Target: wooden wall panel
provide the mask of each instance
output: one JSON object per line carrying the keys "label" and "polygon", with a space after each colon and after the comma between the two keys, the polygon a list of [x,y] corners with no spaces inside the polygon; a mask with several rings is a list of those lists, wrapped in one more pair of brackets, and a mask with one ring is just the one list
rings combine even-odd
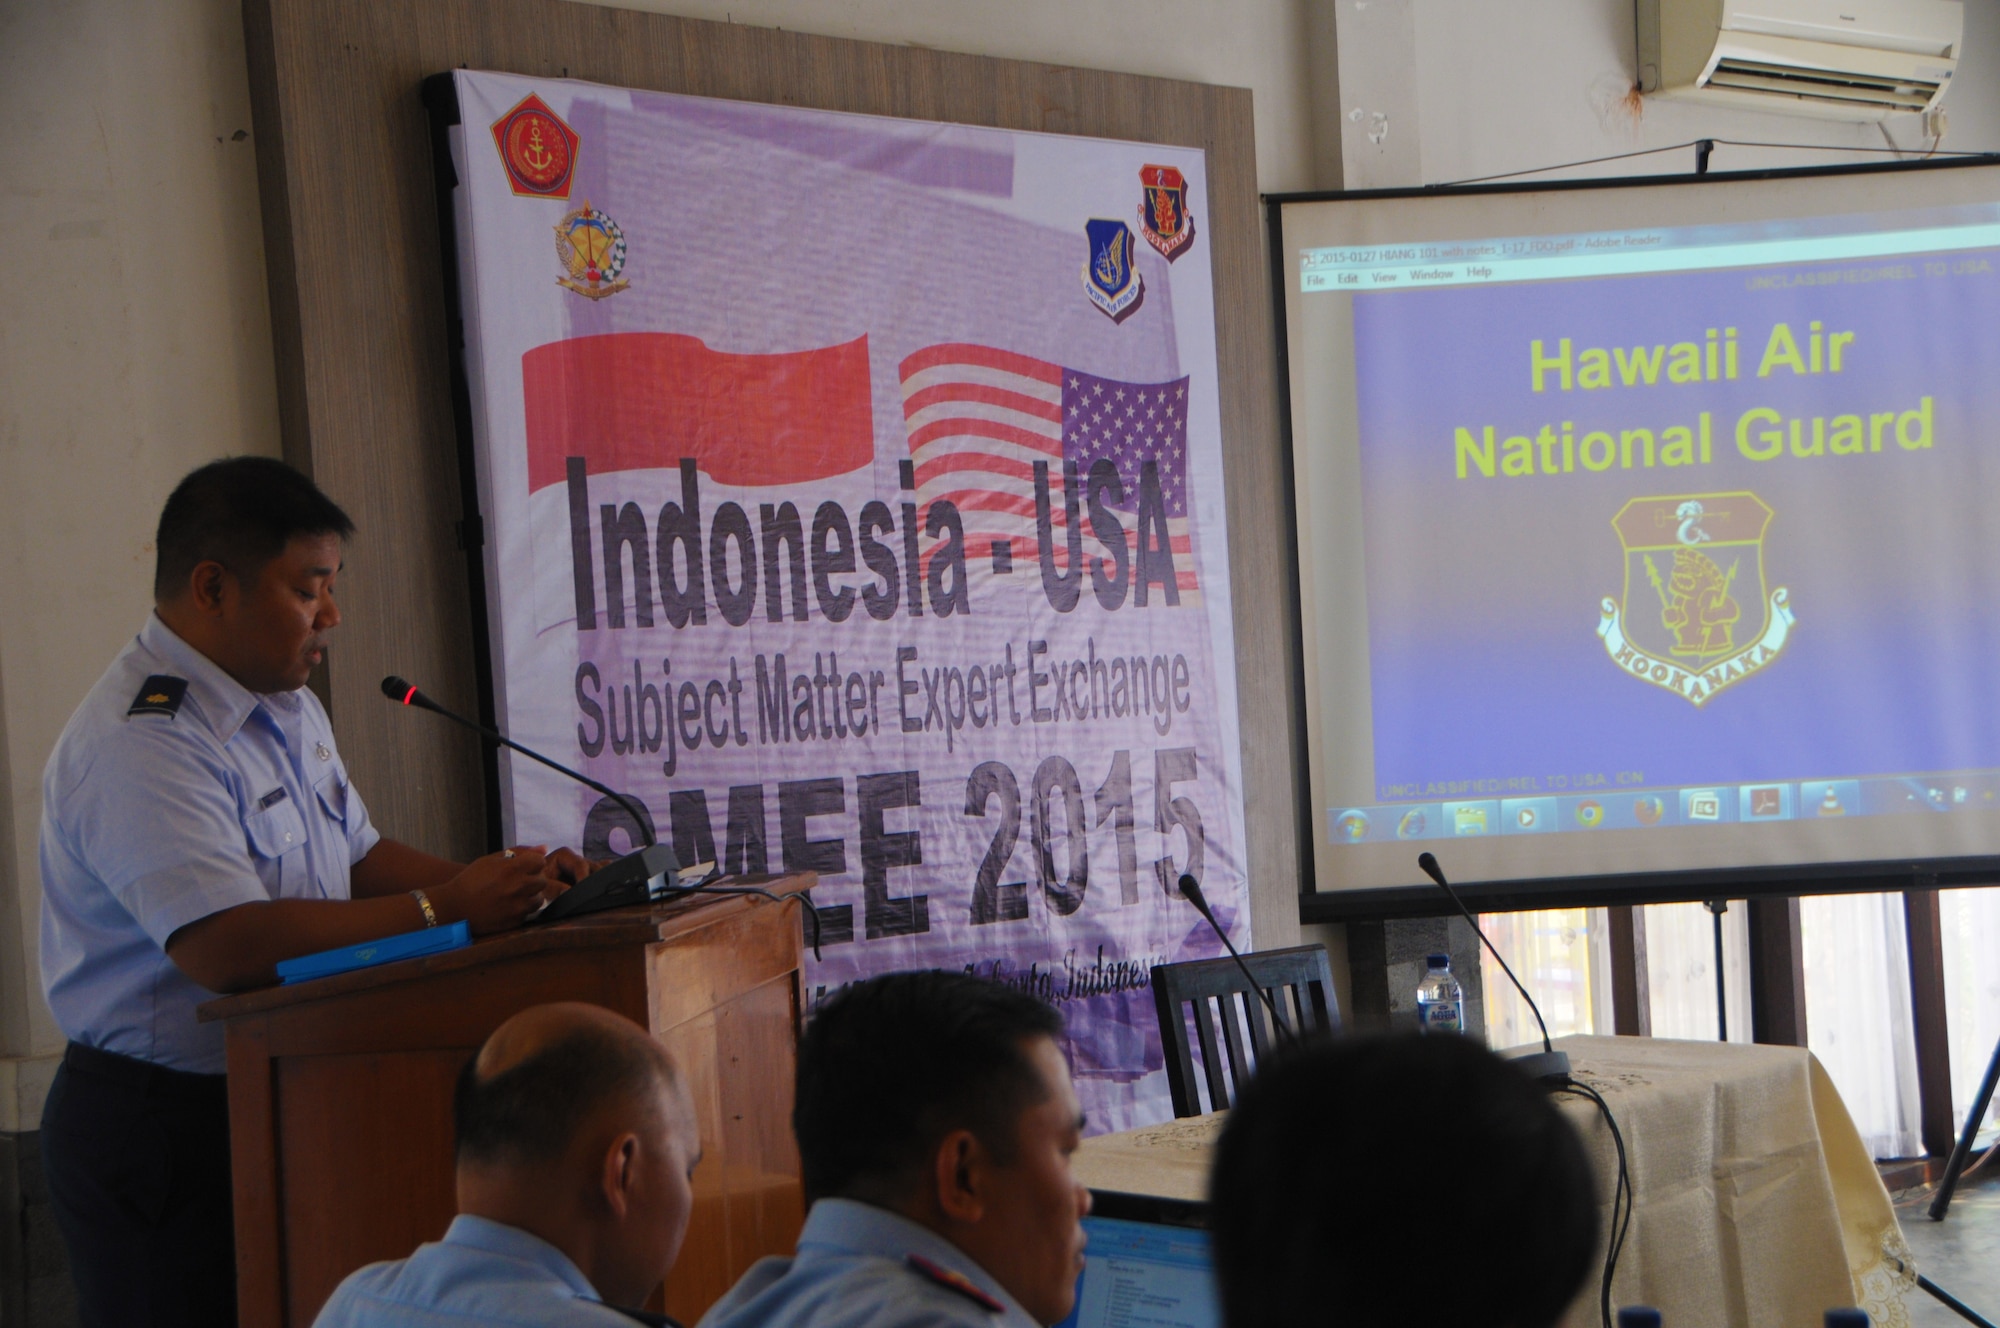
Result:
{"label": "wooden wall panel", "polygon": [[330,697],[344,752],[384,830],[434,851],[469,856],[484,844],[477,744],[427,717],[396,713],[375,692],[384,673],[401,672],[454,707],[476,704],[466,575],[454,532],[459,510],[438,236],[420,79],[459,65],[667,91],[856,112],[1194,146],[1207,152],[1210,215],[1200,219],[1212,245],[1234,611],[1238,650],[1244,788],[1259,945],[1287,944],[1297,935],[1293,659],[1298,633],[1285,599],[1284,491],[1277,436],[1272,324],[1259,221],[1250,93],[1246,90],[829,38],[545,0],[244,0],[286,455],[351,511],[361,529],[350,552],[343,628],[330,657]]}

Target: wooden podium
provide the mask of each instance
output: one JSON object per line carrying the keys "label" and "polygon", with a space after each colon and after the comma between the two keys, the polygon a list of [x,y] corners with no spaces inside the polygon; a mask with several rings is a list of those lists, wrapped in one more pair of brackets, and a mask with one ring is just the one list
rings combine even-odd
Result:
{"label": "wooden podium", "polygon": [[[210,1001],[200,1016],[225,1021],[241,1328],[307,1328],[342,1277],[369,1262],[403,1257],[442,1234],[454,1214],[452,1092],[463,1063],[502,1021],[526,1007],[550,1001],[584,1001],[618,1011],[649,1029],[676,1056],[694,1098],[705,1155],[694,1176],[695,1208],[684,1248],[665,1288],[664,1311],[689,1325],[758,1257],[791,1253],[804,1216],[797,1157],[790,1126],[795,1045],[801,1014],[799,906],[747,897],[708,897],[619,910],[487,938],[464,950]],[[744,881],[783,894],[813,884],[809,875]]]}

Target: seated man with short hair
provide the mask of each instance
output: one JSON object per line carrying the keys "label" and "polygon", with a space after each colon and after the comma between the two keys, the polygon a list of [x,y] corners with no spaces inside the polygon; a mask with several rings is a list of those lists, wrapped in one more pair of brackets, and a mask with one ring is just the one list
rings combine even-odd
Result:
{"label": "seated man with short hair", "polygon": [[1081,1263],[1089,1193],[1070,1174],[1070,1157],[1080,1140],[1083,1119],[1059,1045],[1061,1019],[1048,1005],[1016,989],[954,973],[930,971],[889,975],[850,986],[829,1001],[810,1024],[799,1047],[794,1123],[810,1210],[793,1259],[763,1259],[703,1318],[701,1328],[1029,1328],[1061,1321],[1071,1310]]}
{"label": "seated man with short hair", "polygon": [[1247,1085],[1218,1142],[1211,1178],[1211,1227],[1226,1328],[1294,1328],[1321,1323],[1366,1328],[1413,1323],[1499,1328],[1545,1328],[1558,1322],[1583,1283],[1597,1249],[1599,1198],[1590,1165],[1575,1131],[1540,1084],[1468,1038],[1437,1034],[1331,1041],[1273,1060]]}
{"label": "seated man with short hair", "polygon": [[406,1260],[371,1265],[347,1277],[317,1318],[317,1328],[439,1328],[453,1324],[531,1324],[567,1328],[671,1321],[635,1310],[661,1282],[681,1249],[692,1205],[690,1179],[700,1153],[692,1104],[668,1053],[643,1030],[615,1013],[595,1006],[565,1003],[531,1007],[500,1025],[461,1074],[455,1097],[458,1216],[440,1241],[425,1244]]}

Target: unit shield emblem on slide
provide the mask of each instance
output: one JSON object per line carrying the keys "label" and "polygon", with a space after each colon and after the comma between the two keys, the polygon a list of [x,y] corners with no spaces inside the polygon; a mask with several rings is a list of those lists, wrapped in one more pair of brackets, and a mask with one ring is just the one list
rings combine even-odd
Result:
{"label": "unit shield emblem on slide", "polygon": [[1140,174],[1144,194],[1139,214],[1141,234],[1151,246],[1171,262],[1191,244],[1194,237],[1194,221],[1187,209],[1187,186],[1183,174],[1175,167],[1148,164],[1142,167]]}
{"label": "unit shield emblem on slide", "polygon": [[1717,693],[1763,670],[1781,654],[1794,620],[1786,588],[1766,585],[1763,544],[1775,512],[1754,493],[1731,492],[1637,498],[1627,503],[1612,520],[1625,556],[1623,597],[1602,599],[1598,632],[1612,661],[1629,675],[1677,694],[1699,707]]}
{"label": "unit shield emblem on slide", "polygon": [[580,136],[536,95],[530,94],[490,126],[514,194],[520,196],[566,200],[570,193]]}
{"label": "unit shield emblem on slide", "polygon": [[622,229],[606,214],[596,209],[586,200],[581,207],[570,212],[555,227],[557,253],[566,270],[566,275],[557,278],[558,284],[591,300],[602,299],[628,288],[629,282],[622,278],[628,247]]}
{"label": "unit shield emblem on slide", "polygon": [[1143,284],[1135,265],[1134,241],[1130,227],[1125,222],[1093,218],[1085,223],[1090,252],[1082,273],[1085,290],[1092,302],[1115,322],[1122,322],[1137,306],[1143,293]]}

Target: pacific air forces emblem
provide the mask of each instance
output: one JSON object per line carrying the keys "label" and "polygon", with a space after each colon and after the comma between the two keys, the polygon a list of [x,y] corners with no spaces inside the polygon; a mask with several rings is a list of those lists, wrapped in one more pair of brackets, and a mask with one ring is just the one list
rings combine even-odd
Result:
{"label": "pacific air forces emblem", "polygon": [[1191,244],[1194,237],[1194,221],[1187,209],[1187,184],[1181,171],[1171,166],[1145,165],[1139,171],[1144,195],[1139,216],[1141,233],[1148,243],[1171,262]]}
{"label": "pacific air forces emblem", "polygon": [[1130,227],[1123,221],[1092,219],[1086,222],[1089,256],[1082,273],[1085,290],[1092,302],[1115,322],[1121,322],[1138,306],[1143,294],[1143,284],[1135,265],[1134,241]]}
{"label": "pacific air forces emblem", "polygon": [[1726,688],[1763,670],[1782,653],[1794,620],[1786,587],[1767,587],[1763,543],[1775,512],[1752,492],[1633,498],[1612,519],[1625,555],[1623,598],[1602,600],[1598,632],[1613,663],[1634,677],[1674,693],[1699,706]]}
{"label": "pacific air forces emblem", "polygon": [[581,207],[570,212],[554,227],[557,253],[567,273],[557,278],[558,284],[591,300],[602,299],[628,288],[630,284],[622,276],[626,261],[627,245],[623,231],[606,213],[595,209],[587,199]]}
{"label": "pacific air forces emblem", "polygon": [[575,131],[534,94],[529,95],[490,126],[514,194],[520,196],[566,200],[569,196],[580,140]]}

